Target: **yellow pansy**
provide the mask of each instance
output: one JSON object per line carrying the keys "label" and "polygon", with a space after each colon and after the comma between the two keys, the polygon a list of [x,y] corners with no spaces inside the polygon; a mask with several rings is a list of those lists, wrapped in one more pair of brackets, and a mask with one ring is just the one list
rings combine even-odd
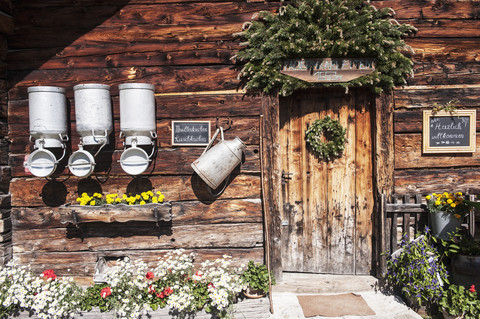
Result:
{"label": "yellow pansy", "polygon": [[426,197],[427,200],[430,200],[431,198],[430,194],[429,196],[428,194]]}

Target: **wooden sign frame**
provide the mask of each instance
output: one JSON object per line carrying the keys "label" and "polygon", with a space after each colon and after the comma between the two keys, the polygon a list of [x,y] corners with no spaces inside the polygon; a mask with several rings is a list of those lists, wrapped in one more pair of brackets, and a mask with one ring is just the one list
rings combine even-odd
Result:
{"label": "wooden sign frame", "polygon": [[312,83],[344,83],[372,73],[376,70],[376,63],[374,59],[360,58],[323,58],[321,59],[304,59],[288,60],[284,61],[280,73],[299,79]]}
{"label": "wooden sign frame", "polygon": [[[423,145],[422,150],[424,154],[441,153],[474,153],[476,150],[476,110],[457,110],[453,112],[440,111],[436,112],[432,110],[423,110]],[[460,139],[465,138],[464,134],[451,131],[451,135],[445,132],[437,132],[438,140],[439,138],[438,145],[431,145],[431,125],[435,125],[435,124],[430,121],[435,118],[443,118],[447,117],[452,117],[452,123],[447,125],[439,121],[437,125],[443,125],[447,131],[452,129],[456,130],[455,126],[466,123],[455,122],[453,118],[455,117],[460,118],[465,117],[469,119],[467,132],[469,140],[468,141],[468,145],[458,145]]]}
{"label": "wooden sign frame", "polygon": [[[209,144],[211,135],[211,125],[210,121],[172,121],[171,123],[172,135],[172,146],[206,146]],[[193,132],[191,133],[194,134],[201,134],[206,136],[207,138],[205,143],[187,142],[189,141],[180,142],[176,141],[176,133],[180,133],[177,130],[178,126],[175,125],[178,124],[190,124],[203,126],[207,126],[207,131],[202,131],[197,133]]]}

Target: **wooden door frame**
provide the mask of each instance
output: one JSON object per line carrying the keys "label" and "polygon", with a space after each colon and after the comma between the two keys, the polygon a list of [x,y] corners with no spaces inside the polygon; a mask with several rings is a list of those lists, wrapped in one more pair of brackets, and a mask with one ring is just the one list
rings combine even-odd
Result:
{"label": "wooden door frame", "polygon": [[[263,126],[261,131],[263,140],[261,154],[263,165],[262,169],[264,196],[263,201],[266,219],[266,224],[268,228],[265,233],[269,233],[269,238],[265,238],[265,245],[268,245],[270,267],[274,273],[277,279],[281,280],[282,275],[281,234],[282,199],[281,190],[281,162],[279,154],[280,150],[279,137],[280,133],[279,94],[261,95],[262,102]],[[389,195],[393,193],[394,148],[393,92],[376,95],[373,118],[374,122],[373,146],[374,152],[373,175],[373,191],[375,198],[373,228],[372,267],[373,275],[378,275],[381,267],[380,255],[384,250],[383,234],[384,222],[380,215],[380,199],[382,193]]]}

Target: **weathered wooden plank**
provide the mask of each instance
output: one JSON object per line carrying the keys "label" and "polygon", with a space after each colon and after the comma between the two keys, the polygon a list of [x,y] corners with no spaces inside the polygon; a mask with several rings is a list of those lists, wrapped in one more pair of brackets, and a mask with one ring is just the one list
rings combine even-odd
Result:
{"label": "weathered wooden plank", "polygon": [[405,193],[413,193],[426,194],[434,192],[439,192],[447,190],[454,191],[461,191],[465,193],[475,194],[480,192],[480,187],[478,181],[480,178],[480,167],[471,167],[473,168],[450,169],[425,169],[403,170],[395,170],[395,192],[400,194]]}
{"label": "weathered wooden plank", "polygon": [[11,194],[0,194],[0,207],[4,208],[6,207],[10,207],[11,203]]}
{"label": "weathered wooden plank", "polygon": [[110,42],[106,40],[99,43],[94,41],[80,44],[71,44],[67,46],[24,49],[8,52],[8,68],[12,71],[39,69],[49,69],[107,67],[131,67],[132,65],[151,66],[197,64],[231,64],[230,59],[234,52],[240,48],[239,42],[227,41],[168,42],[157,43],[153,42],[144,43],[138,42],[122,43]]}
{"label": "weathered wooden plank", "polygon": [[[259,223],[262,221],[261,214],[261,203],[260,199],[230,199],[226,200],[218,200],[211,203],[203,203],[199,201],[192,201],[172,202],[172,225],[189,225],[204,224],[237,223],[241,222],[250,223]],[[38,228],[54,228],[65,227],[69,224],[73,223],[72,211],[78,211],[78,207],[69,207],[62,206],[57,208],[47,207],[32,208],[26,207],[12,208],[13,224],[15,230],[24,230]],[[144,216],[145,213],[141,211],[131,217],[138,221],[156,221]],[[116,212],[117,208],[115,206],[111,211]]]}
{"label": "weathered wooden plank", "polygon": [[389,213],[398,213],[402,212],[407,213],[424,213],[426,208],[424,204],[418,203],[403,203],[405,204],[399,203],[390,203],[392,204],[387,203],[386,206],[386,212]]}
{"label": "weathered wooden plank", "polygon": [[412,47],[415,53],[412,57],[413,60],[418,63],[423,62],[423,63],[439,61],[450,62],[473,62],[478,61],[478,59],[480,52],[479,44],[480,40],[479,38],[422,38],[410,37],[405,39],[405,43]]}
{"label": "weathered wooden plank", "polygon": [[[208,192],[203,183],[198,177],[177,175],[173,176],[149,176],[133,178],[128,176],[121,177],[111,176],[102,184],[93,179],[80,179],[72,177],[64,181],[50,181],[40,178],[16,178],[12,180],[10,188],[12,195],[12,206],[18,207],[25,206],[32,207],[49,205],[56,206],[75,203],[76,198],[84,192],[91,194],[95,192],[106,194],[120,194],[137,193],[150,190],[163,192],[166,201],[184,201],[199,200],[207,203],[215,200],[230,199],[260,198],[260,178],[256,175],[248,175],[240,174],[231,179],[228,186],[220,196],[215,198]],[[10,204],[10,195],[8,195],[8,204]]]}
{"label": "weathered wooden plank", "polygon": [[397,19],[399,23],[407,23],[412,25],[418,29],[415,36],[419,38],[426,37],[434,37],[471,38],[480,36],[480,21],[474,19],[464,20],[450,19]]}
{"label": "weathered wooden plank", "polygon": [[4,233],[9,232],[12,228],[12,222],[10,217],[8,217],[0,219],[0,233]]}
{"label": "weathered wooden plank", "polygon": [[[262,3],[230,2],[224,2],[220,5],[213,2],[189,3],[183,2],[179,3],[157,3],[153,11],[151,4],[138,4],[126,5],[120,8],[113,5],[98,5],[87,10],[83,7],[73,6],[33,8],[20,8],[15,11],[15,17],[16,25],[23,26],[29,25],[35,28],[43,28],[60,27],[64,30],[83,28],[91,28],[93,23],[97,23],[103,27],[131,25],[199,25],[203,24],[214,25],[222,25],[233,23],[242,23],[249,20],[253,14],[259,11],[271,8],[272,4]],[[92,19],[92,12],[95,12],[94,19]]]}
{"label": "weathered wooden plank", "polygon": [[70,214],[69,218],[61,219],[61,223],[64,224],[71,223],[77,226],[77,225],[82,223],[99,222],[108,223],[119,222],[123,223],[132,221],[153,222],[159,223],[171,221],[171,202],[166,202],[161,204],[148,204],[140,206],[135,205],[135,206],[126,205],[95,207],[74,205],[76,206],[69,206],[70,210]]}
{"label": "weathered wooden plank", "polygon": [[[40,3],[34,0],[16,0],[15,4],[15,8],[42,8],[47,7],[70,6],[76,6],[85,7],[98,6],[99,4],[98,0],[84,0],[77,2],[73,3],[68,0],[51,0],[46,3]],[[128,1],[124,0],[106,0],[102,1],[102,5],[113,5],[119,7],[125,6],[127,3],[131,5],[136,4],[149,4],[178,3],[178,0],[130,0]],[[223,2],[226,0],[211,0],[208,2]],[[184,0],[181,2],[198,2],[195,0]],[[230,2],[244,2],[244,0],[230,0]],[[254,1],[248,1],[251,2],[262,2],[256,0]]]}
{"label": "weathered wooden plank", "polygon": [[418,63],[414,65],[414,77],[407,78],[407,83],[410,85],[443,85],[466,84],[478,84],[480,81],[480,68],[477,63],[469,63],[471,62],[461,63],[436,61],[435,63]]}
{"label": "weathered wooden plank", "polygon": [[475,153],[458,153],[434,154],[422,155],[422,134],[397,134],[395,137],[395,169],[422,168],[449,167],[476,166],[480,164],[480,136],[477,136],[476,140],[477,150]]}
{"label": "weathered wooden plank", "polygon": [[375,118],[376,124],[374,149],[375,157],[374,179],[378,194],[376,194],[377,198],[381,194],[385,194],[388,198],[393,192],[393,179],[394,161],[392,155],[394,151],[393,143],[394,139],[394,133],[393,128],[394,122],[393,101],[393,95],[385,93],[376,98],[375,102],[376,106],[376,114]]}
{"label": "weathered wooden plank", "polygon": [[[232,50],[228,48],[223,48],[220,46],[209,49],[199,49],[194,47],[185,51],[160,51],[132,52],[135,48],[124,49],[124,52],[114,53],[109,54],[100,48],[93,55],[87,56],[82,56],[64,57],[62,52],[59,48],[53,49],[45,49],[38,51],[33,49],[18,51],[9,55],[9,60],[8,69],[11,71],[20,71],[32,69],[45,70],[53,69],[108,68],[131,67],[132,65],[145,67],[162,66],[210,65],[215,64],[231,64]],[[228,46],[235,46],[232,42]],[[39,63],[42,61],[47,61],[44,63]]]}
{"label": "weathered wooden plank", "polygon": [[412,19],[452,19],[476,19],[478,14],[477,12],[479,8],[478,2],[472,1],[462,1],[442,2],[431,0],[420,1],[410,0],[375,0],[370,3],[377,8],[393,8],[395,12],[395,18]]}
{"label": "weathered wooden plank", "polygon": [[347,129],[346,138],[345,149],[341,157],[327,163],[327,205],[327,214],[323,216],[328,220],[328,224],[326,248],[327,254],[329,261],[328,273],[345,274],[355,274],[355,231],[356,227],[355,220],[355,156],[356,124],[349,119],[355,118],[355,95],[350,93],[328,103],[327,114],[333,118],[338,119],[342,126]]}
{"label": "weathered wooden plank", "polygon": [[355,274],[370,274],[372,267],[372,259],[373,249],[372,245],[374,204],[373,167],[372,156],[374,144],[372,134],[372,120],[371,111],[376,109],[372,105],[374,100],[373,96],[366,91],[356,91],[355,129],[355,230],[354,234],[355,246]]}
{"label": "weathered wooden plank", "polygon": [[80,229],[73,227],[64,228],[17,230],[13,233],[14,253],[19,253],[33,251],[94,251],[150,249],[201,248],[231,247],[242,248],[252,248],[263,244],[263,228],[261,223],[240,223],[205,225],[187,225],[157,228],[155,224],[147,223],[111,224],[107,227],[102,223],[93,223]]}
{"label": "weathered wooden plank", "polygon": [[[148,250],[93,251],[69,252],[38,252],[34,251],[19,253],[15,251],[15,257],[20,264],[31,265],[33,271],[39,274],[46,269],[53,269],[57,275],[64,276],[93,276],[94,272],[94,268],[98,257],[106,257],[109,259],[129,257],[133,260],[142,260],[146,262],[148,266],[152,268],[156,267],[159,257],[163,257],[169,250],[160,250],[146,249]],[[243,264],[247,264],[250,259],[256,262],[263,262],[263,248],[260,247],[246,249],[242,248],[195,249],[186,249],[184,253],[189,254],[193,252],[195,255],[195,266],[199,267],[200,263],[206,260],[213,260],[220,258],[224,255],[232,256],[232,266],[238,267]]]}
{"label": "weathered wooden plank", "polygon": [[237,71],[230,66],[224,65],[210,65],[206,66],[182,66],[174,67],[170,66],[160,67],[137,67],[133,66],[129,68],[87,69],[37,70],[25,72],[19,72],[14,74],[10,80],[16,85],[9,91],[9,99],[27,99],[27,90],[28,86],[45,85],[58,86],[63,87],[67,82],[72,87],[77,84],[90,82],[107,84],[112,85],[112,93],[115,94],[115,90],[118,84],[125,82],[128,80],[142,82],[146,82],[155,85],[156,92],[187,92],[221,90],[234,90],[238,88]]}
{"label": "weathered wooden plank", "polygon": [[11,178],[11,167],[9,166],[0,166],[0,193],[2,192],[4,193],[8,193],[9,189],[9,186]]}
{"label": "weathered wooden plank", "polygon": [[[253,299],[238,299],[233,305],[231,315],[237,318],[253,318],[260,319],[265,318],[270,318],[270,311],[268,299],[264,297],[265,298]],[[109,319],[115,316],[112,312],[102,312],[96,308],[95,308],[88,312],[81,312],[79,317],[87,319]],[[172,315],[170,309],[166,308],[154,310],[148,309],[148,318],[155,319],[171,319]],[[22,319],[37,319],[41,318],[24,311],[19,312],[21,313],[15,314],[15,318]],[[195,313],[195,319],[208,319],[212,318],[212,315],[204,310],[202,310]]]}
{"label": "weathered wooden plank", "polygon": [[[144,174],[152,174],[156,173],[167,174],[192,174],[193,170],[191,167],[191,163],[200,157],[204,149],[199,147],[189,148],[159,148],[153,162]],[[103,151],[97,157],[95,171],[100,174],[105,173],[116,175],[128,175],[122,169],[119,162],[122,151]],[[259,173],[259,156],[258,145],[251,145],[246,147],[244,153],[245,157],[245,161],[233,174],[237,174],[239,168],[241,173]],[[26,171],[23,165],[26,157],[24,154],[10,155],[9,161],[12,168],[12,177],[27,176],[32,176],[31,173]],[[58,164],[56,173],[51,176],[57,176],[63,174],[69,174],[68,167]]]}
{"label": "weathered wooden plank", "polygon": [[[403,88],[396,88],[394,93],[395,99],[395,109],[404,108],[419,108],[432,107],[436,103],[439,105],[444,105],[450,101],[455,100],[457,101],[457,107],[478,107],[478,97],[480,94],[480,87],[476,86],[468,87],[468,85],[464,87],[453,87],[449,88],[448,86],[439,88],[434,86],[415,89]],[[400,113],[399,113],[397,110],[396,115],[396,121]],[[411,113],[415,115],[420,113]]]}
{"label": "weathered wooden plank", "polygon": [[[394,127],[395,133],[421,133],[423,129],[423,110],[419,109],[411,109],[407,110],[397,110],[395,113],[395,122]],[[479,131],[480,129],[480,114],[477,114],[476,125],[476,130]]]}
{"label": "weathered wooden plank", "polygon": [[13,35],[14,31],[14,24],[12,16],[4,12],[0,11],[0,33],[7,35]]}
{"label": "weathered wooden plank", "polygon": [[[233,118],[227,117],[232,121],[232,125],[231,129],[224,131],[226,140],[232,139],[238,136],[246,145],[259,144],[258,133],[258,118]],[[33,149],[33,143],[30,142],[29,135],[25,134],[29,129],[28,124],[11,124],[9,127],[8,139],[10,142],[10,152],[14,154],[19,154],[30,153]],[[157,144],[161,147],[172,147],[172,139],[171,120],[157,120]],[[115,121],[113,125],[114,129],[113,137],[109,146],[118,150],[124,150],[124,139],[115,137],[120,130],[120,121]],[[71,121],[70,128],[71,132],[70,139],[70,144],[76,149],[80,142],[80,136],[76,131],[76,123]],[[205,118],[201,120],[210,121],[211,124],[212,136],[215,131],[215,118]],[[219,118],[219,125],[227,129],[227,118]],[[182,120],[192,120],[191,118]],[[218,137],[217,143],[220,139]],[[193,119],[198,120],[199,118]]]}
{"label": "weathered wooden plank", "polygon": [[[259,144],[258,133],[258,117],[238,118],[228,117],[231,121],[231,128],[223,132],[226,140],[237,138],[238,136],[246,145]],[[14,123],[9,125],[8,139],[10,142],[10,152],[15,154],[30,153],[33,149],[33,143],[30,142],[29,135],[24,133],[29,131],[29,125],[25,123],[18,124]],[[157,144],[161,147],[172,147],[172,133],[171,124],[172,120],[167,119],[157,121]],[[76,149],[80,142],[80,136],[76,131],[76,122],[70,122],[70,144]],[[118,150],[124,150],[124,139],[115,137],[111,139],[111,146]],[[205,121],[210,121],[211,125],[211,135],[214,134],[216,127],[216,118],[201,118]],[[114,131],[113,136],[117,136],[120,131],[120,121],[115,121],[113,124]],[[219,125],[227,129],[227,118],[219,118]],[[198,120],[199,118],[192,119],[190,118],[177,120]],[[208,112],[213,114],[213,111]],[[218,137],[217,143],[220,139]]]}
{"label": "weathered wooden plank", "polygon": [[281,159],[279,151],[279,103],[277,94],[272,96],[261,94],[262,101],[263,127],[262,131],[263,137],[261,155],[263,158],[263,174],[262,187],[266,196],[263,200],[264,203],[265,215],[267,219],[269,238],[264,239],[270,241],[268,242],[270,254],[269,258],[272,270],[277,279],[281,279],[282,269],[282,258],[281,225],[282,208],[281,199]]}
{"label": "weathered wooden plank", "polygon": [[[235,117],[241,120],[242,117],[258,116],[261,112],[261,99],[255,96],[247,95],[240,92],[237,94],[199,94],[181,93],[168,95],[156,94],[156,115],[157,119],[185,119],[188,113],[188,118],[213,118],[220,117],[221,123],[227,122],[221,117]],[[8,119],[13,125],[18,124],[28,124],[28,100],[10,100],[8,110]],[[118,96],[112,96],[113,120],[119,120],[120,116],[119,109],[119,101]],[[70,112],[69,116],[67,120],[71,122],[75,122],[75,105],[73,98],[69,98]],[[67,95],[73,95],[73,89],[69,87],[67,90]],[[72,133],[77,132],[72,128]],[[10,134],[14,133],[10,128]]]}
{"label": "weathered wooden plank", "polygon": [[12,49],[23,49],[53,47],[60,47],[68,45],[79,45],[94,42],[110,42],[119,43],[142,42],[183,42],[218,41],[230,41],[234,39],[233,34],[242,30],[242,22],[223,24],[220,29],[217,25],[155,25],[155,27],[150,27],[143,25],[128,25],[108,27],[104,28],[101,24],[97,25],[94,22],[90,27],[69,29],[68,32],[58,32],[58,27],[46,28],[29,28],[25,26],[15,26],[15,37],[9,38],[9,47]]}

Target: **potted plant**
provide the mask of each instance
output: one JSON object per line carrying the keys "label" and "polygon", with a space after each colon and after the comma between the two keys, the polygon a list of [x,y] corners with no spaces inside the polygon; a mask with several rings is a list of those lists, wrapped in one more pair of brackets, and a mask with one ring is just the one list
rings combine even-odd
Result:
{"label": "potted plant", "polygon": [[449,240],[451,236],[461,225],[464,218],[469,212],[471,208],[470,202],[464,199],[462,192],[451,193],[445,192],[440,194],[434,193],[426,196],[427,204],[427,208],[430,213],[429,218],[433,236],[437,237],[444,240]]}
{"label": "potted plant", "polygon": [[478,314],[480,313],[480,301],[477,296],[476,290],[473,284],[468,290],[465,287],[452,284],[445,291],[442,297],[439,302],[443,315],[445,319],[449,319],[453,318],[457,319],[461,318],[470,319],[478,318]]}
{"label": "potted plant", "polygon": [[[253,261],[249,261],[246,270],[243,272],[241,277],[243,281],[247,286],[246,290],[244,291],[244,295],[248,298],[257,298],[265,296],[269,291],[269,273],[266,265],[260,264]],[[272,273],[270,273],[272,286],[275,284],[275,279]]]}
{"label": "potted plant", "polygon": [[436,303],[442,295],[444,283],[448,283],[447,275],[447,271],[442,261],[443,256],[434,245],[435,239],[431,236],[430,231],[427,226],[424,235],[419,235],[412,241],[408,241],[404,235],[400,249],[393,253],[387,260],[387,270],[384,277],[388,286],[400,291],[406,302],[410,307],[418,311],[421,307],[428,307]]}
{"label": "potted plant", "polygon": [[464,286],[465,287],[469,287],[472,285],[480,286],[480,241],[476,241],[467,230],[463,230],[456,234],[452,239],[454,243],[458,246],[458,251],[451,262],[452,272],[452,280],[455,284]]}

